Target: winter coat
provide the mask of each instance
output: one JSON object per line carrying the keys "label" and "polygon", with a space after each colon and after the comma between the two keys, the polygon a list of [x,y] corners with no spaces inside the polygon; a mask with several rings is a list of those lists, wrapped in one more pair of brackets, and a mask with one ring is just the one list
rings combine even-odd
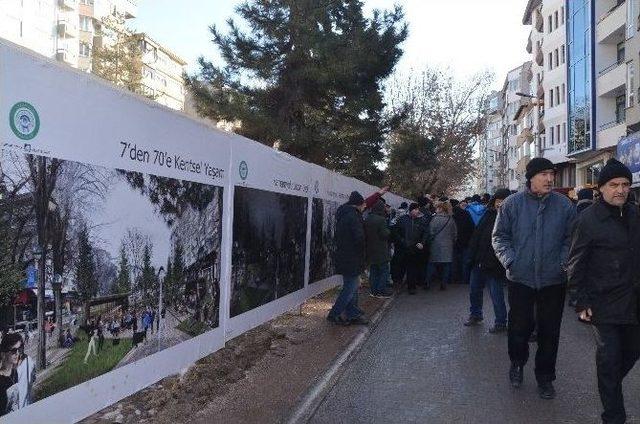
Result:
{"label": "winter coat", "polygon": [[486,207],[482,204],[477,202],[472,202],[474,203],[469,204],[465,210],[470,214],[472,219],[475,226],[477,226],[480,220],[486,211]]}
{"label": "winter coat", "polygon": [[367,263],[376,265],[391,261],[389,247],[390,229],[388,228],[383,203],[379,201],[373,208],[371,212],[365,221],[366,257]]}
{"label": "winter coat", "polygon": [[596,324],[638,324],[638,285],[640,281],[635,265],[640,251],[640,216],[637,208],[630,204],[625,204],[622,210],[599,200],[583,212],[578,219],[572,239],[568,267],[569,282],[578,287],[577,310],[592,309],[592,322]]}
{"label": "winter coat", "polygon": [[568,256],[572,227],[576,215],[575,208],[568,198],[554,191],[540,198],[527,189],[512,195],[506,199],[499,210],[492,237],[492,244],[498,258],[506,269],[508,279],[536,289],[564,283],[564,269]]}
{"label": "winter coat", "polygon": [[453,208],[453,217],[456,225],[457,231],[457,237],[455,247],[459,249],[463,249],[468,247],[470,240],[474,231],[475,225],[471,216],[467,211],[457,206]]}
{"label": "winter coat", "polygon": [[577,214],[581,214],[584,210],[593,204],[594,202],[593,200],[585,199],[581,200],[579,200],[576,206],[576,208]]}
{"label": "winter coat", "polygon": [[355,276],[360,274],[365,268],[365,236],[362,215],[358,209],[352,205],[344,204],[337,209],[336,216],[336,223],[335,234],[336,248],[334,260],[336,272],[338,274],[349,276]]}
{"label": "winter coat", "polygon": [[430,255],[429,262],[434,263],[449,263],[453,261],[453,250],[457,234],[457,230],[455,222],[452,216],[441,214],[437,214],[433,216],[429,225],[430,247]]}
{"label": "winter coat", "polygon": [[469,245],[469,251],[471,263],[474,267],[478,267],[485,273],[495,277],[501,278],[505,278],[505,270],[495,254],[492,244],[492,234],[497,215],[496,209],[488,209],[481,219],[472,236]]}
{"label": "winter coat", "polygon": [[[401,217],[398,221],[396,225],[392,228],[395,251],[399,254],[417,255],[426,257],[429,248],[428,244],[428,228],[425,224],[424,216],[413,218],[409,213]],[[417,249],[416,246],[419,242],[425,247],[421,250]]]}

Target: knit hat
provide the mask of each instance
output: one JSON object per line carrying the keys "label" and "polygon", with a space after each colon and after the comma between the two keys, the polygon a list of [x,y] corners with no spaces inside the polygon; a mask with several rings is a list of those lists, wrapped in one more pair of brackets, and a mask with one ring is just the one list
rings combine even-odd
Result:
{"label": "knit hat", "polygon": [[547,170],[556,170],[554,165],[549,159],[537,157],[530,160],[526,167],[526,172],[525,176],[527,181],[531,180],[537,174]]}
{"label": "knit hat", "polygon": [[593,200],[593,190],[588,188],[584,188],[580,190],[579,190],[577,194],[577,196],[578,200]]}
{"label": "knit hat", "polygon": [[598,187],[605,185],[609,181],[615,178],[621,177],[629,179],[630,184],[633,180],[631,171],[622,163],[614,158],[610,158],[607,162],[605,166],[601,170],[598,180]]}
{"label": "knit hat", "polygon": [[414,202],[409,205],[409,211],[416,210],[414,209],[418,209],[420,208],[419,204]]}
{"label": "knit hat", "polygon": [[357,206],[359,206],[365,203],[365,199],[363,197],[359,192],[355,191],[353,191],[350,195],[349,199],[347,203],[347,204]]}
{"label": "knit hat", "polygon": [[399,207],[399,209],[400,209],[404,210],[408,208],[408,206],[407,202],[402,202]]}
{"label": "knit hat", "polygon": [[470,202],[475,202],[480,203],[482,199],[481,199],[480,195],[476,194],[472,196],[470,200],[472,201]]}
{"label": "knit hat", "polygon": [[458,201],[460,200],[454,199],[450,199],[450,202],[453,207],[454,207],[458,206],[460,202]]}

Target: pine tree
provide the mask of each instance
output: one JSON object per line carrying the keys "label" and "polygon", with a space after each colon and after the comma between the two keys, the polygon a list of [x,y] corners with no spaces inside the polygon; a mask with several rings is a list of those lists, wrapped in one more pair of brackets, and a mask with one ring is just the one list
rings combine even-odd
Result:
{"label": "pine tree", "polygon": [[123,294],[131,292],[131,272],[129,262],[124,245],[122,245],[120,251],[120,257],[118,267],[118,273],[115,286],[114,287],[114,294]]}
{"label": "pine tree", "polygon": [[92,73],[130,91],[140,94],[147,94],[142,83],[143,75],[143,69],[142,50],[140,46],[140,36],[125,28],[123,17],[110,15],[101,21],[100,25],[97,29],[97,38],[102,40],[100,45],[96,44],[92,53]]}
{"label": "pine tree", "polygon": [[154,289],[156,285],[156,280],[155,268],[151,265],[152,253],[152,247],[150,244],[146,244],[144,249],[142,265],[141,279],[140,283],[141,287],[140,288],[145,300],[148,301],[153,300],[148,297]]}
{"label": "pine tree", "polygon": [[81,299],[86,302],[90,300],[96,296],[98,292],[98,281],[96,277],[96,269],[93,248],[91,244],[89,231],[85,223],[81,228],[78,237],[78,257],[76,265],[76,287]]}
{"label": "pine tree", "polygon": [[200,74],[187,77],[187,84],[194,96],[199,113],[218,121],[241,122],[239,133],[268,145],[279,144],[281,149],[298,157],[374,183],[379,182],[383,173],[375,165],[384,158],[382,147],[384,136],[392,124],[383,118],[382,82],[390,75],[402,53],[399,45],[406,39],[407,31],[401,7],[385,12],[375,11],[370,19],[364,16],[362,0],[250,0],[239,6],[235,11],[251,30],[250,34],[243,33],[232,19],[228,21],[230,32],[225,36],[215,26],[211,28],[214,41],[227,65],[220,68],[204,58],[200,59]]}

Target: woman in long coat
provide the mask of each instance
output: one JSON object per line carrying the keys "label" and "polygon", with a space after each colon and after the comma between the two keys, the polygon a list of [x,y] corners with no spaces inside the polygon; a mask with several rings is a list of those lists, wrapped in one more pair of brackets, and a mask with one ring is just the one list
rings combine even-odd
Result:
{"label": "woman in long coat", "polygon": [[454,246],[457,236],[457,230],[455,222],[452,215],[452,206],[448,200],[435,202],[436,214],[433,216],[429,225],[430,243],[430,255],[429,262],[427,266],[427,274],[426,289],[429,289],[432,281],[438,273],[441,281],[440,290],[445,290],[447,286],[451,281],[451,276]]}

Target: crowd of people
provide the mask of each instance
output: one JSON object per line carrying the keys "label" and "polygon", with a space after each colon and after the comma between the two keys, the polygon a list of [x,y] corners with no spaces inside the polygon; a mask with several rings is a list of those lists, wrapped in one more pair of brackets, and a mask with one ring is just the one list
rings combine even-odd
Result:
{"label": "crowd of people", "polygon": [[[534,158],[526,167],[526,189],[516,192],[501,188],[493,194],[476,195],[459,201],[442,196],[423,195],[414,203],[401,205],[396,212],[384,200],[385,188],[365,199],[359,192],[353,192],[348,201],[336,211],[336,272],[343,276],[343,286],[327,317],[330,322],[341,325],[366,325],[368,321],[358,303],[358,289],[361,274],[368,268],[371,296],[385,298],[406,288],[410,296],[420,287],[429,290],[437,279],[441,291],[454,281],[469,284],[469,315],[463,325],[471,327],[483,322],[483,293],[486,286],[493,304],[495,320],[490,333],[506,333],[510,363],[508,380],[515,389],[523,386],[524,368],[528,362],[530,341],[536,340],[535,373],[539,397],[552,400],[556,394],[554,385],[562,319],[569,287],[569,305],[575,308],[579,320],[592,326],[596,345],[596,364],[603,423],[625,423],[626,419],[622,390],[622,381],[640,357],[640,333],[639,306],[640,274],[632,267],[640,249],[640,211],[631,194],[632,175],[627,166],[611,158],[600,172],[596,188],[585,188],[577,192],[577,202],[554,190],[555,170],[553,163],[543,158]],[[506,287],[508,310],[504,292]]]}

